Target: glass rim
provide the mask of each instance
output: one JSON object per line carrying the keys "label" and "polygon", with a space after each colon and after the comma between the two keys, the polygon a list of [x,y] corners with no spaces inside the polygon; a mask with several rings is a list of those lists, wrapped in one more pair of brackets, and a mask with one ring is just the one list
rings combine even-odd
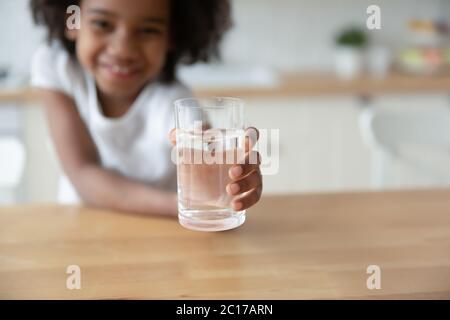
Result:
{"label": "glass rim", "polygon": [[[222,108],[243,107],[245,104],[244,100],[240,98],[234,97],[216,96],[212,96],[214,97],[193,97],[181,98],[174,101],[174,103],[175,107],[188,108],[207,109]],[[235,105],[213,106],[196,106],[183,105],[181,104],[185,101],[196,101],[201,103],[202,101],[206,102],[210,102],[217,101],[217,100],[232,101],[238,103]]]}

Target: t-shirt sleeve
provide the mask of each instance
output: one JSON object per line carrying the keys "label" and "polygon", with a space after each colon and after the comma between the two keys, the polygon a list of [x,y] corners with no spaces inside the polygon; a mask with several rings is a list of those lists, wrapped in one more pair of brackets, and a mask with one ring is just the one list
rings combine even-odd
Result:
{"label": "t-shirt sleeve", "polygon": [[60,91],[70,96],[72,96],[70,77],[70,73],[71,63],[69,55],[61,46],[54,44],[50,45],[44,44],[37,49],[32,58],[31,65],[31,85],[34,87],[44,89],[50,89]]}

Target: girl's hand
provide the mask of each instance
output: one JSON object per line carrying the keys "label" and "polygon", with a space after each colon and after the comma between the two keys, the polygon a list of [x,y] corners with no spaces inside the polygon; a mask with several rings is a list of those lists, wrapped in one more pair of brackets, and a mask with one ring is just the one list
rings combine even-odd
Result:
{"label": "girl's hand", "polygon": [[[244,210],[252,206],[258,202],[262,193],[262,177],[259,166],[261,162],[260,155],[257,151],[251,150],[258,140],[259,134],[257,129],[253,127],[249,127],[246,131],[245,155],[243,159],[229,169],[228,175],[231,180],[226,186],[226,191],[229,196],[233,198],[232,203],[233,210],[238,211]],[[169,138],[172,144],[176,145],[176,129],[172,129],[169,134]],[[201,193],[208,194],[208,189],[200,192]]]}
{"label": "girl's hand", "polygon": [[227,193],[232,196],[237,196],[233,201],[232,206],[235,211],[245,210],[258,202],[262,193],[262,177],[259,166],[260,166],[261,160],[260,154],[252,149],[259,137],[259,133],[257,129],[253,127],[249,127],[246,131],[245,158],[238,164],[231,167],[229,171],[229,176],[232,181],[226,186]]}

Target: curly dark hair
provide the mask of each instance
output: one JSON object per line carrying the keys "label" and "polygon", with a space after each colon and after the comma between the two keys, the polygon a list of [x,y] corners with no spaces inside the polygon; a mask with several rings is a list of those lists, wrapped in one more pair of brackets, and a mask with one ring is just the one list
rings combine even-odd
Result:
{"label": "curly dark hair", "polygon": [[[190,64],[202,61],[207,62],[212,59],[220,59],[219,44],[225,32],[232,26],[231,17],[231,6],[229,0],[171,0],[171,39],[174,45],[173,49],[167,53],[165,66],[159,79],[164,82],[172,82],[176,76],[176,67],[179,63]],[[79,5],[82,0],[31,0],[30,4],[33,18],[36,24],[45,26],[48,30],[47,37],[48,42],[59,40],[70,54],[75,58],[75,43],[66,38],[65,33],[67,15],[66,11],[69,5]]]}

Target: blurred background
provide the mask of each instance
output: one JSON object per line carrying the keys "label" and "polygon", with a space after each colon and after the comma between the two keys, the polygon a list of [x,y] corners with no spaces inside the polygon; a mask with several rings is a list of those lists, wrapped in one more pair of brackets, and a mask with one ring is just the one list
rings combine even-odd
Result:
{"label": "blurred background", "polygon": [[[222,47],[222,63],[181,68],[179,76],[200,95],[216,95],[237,96],[247,100],[246,115],[250,124],[259,128],[280,130],[280,161],[278,174],[265,176],[264,193],[329,192],[343,191],[442,187],[450,185],[450,11],[450,0],[340,0],[233,0],[234,27],[227,35]],[[55,201],[59,168],[51,147],[41,107],[30,93],[28,87],[30,59],[45,33],[32,25],[27,0],[1,0],[0,8],[0,203]],[[373,3],[381,8],[381,29],[369,30],[365,24],[370,15],[365,11]]]}

